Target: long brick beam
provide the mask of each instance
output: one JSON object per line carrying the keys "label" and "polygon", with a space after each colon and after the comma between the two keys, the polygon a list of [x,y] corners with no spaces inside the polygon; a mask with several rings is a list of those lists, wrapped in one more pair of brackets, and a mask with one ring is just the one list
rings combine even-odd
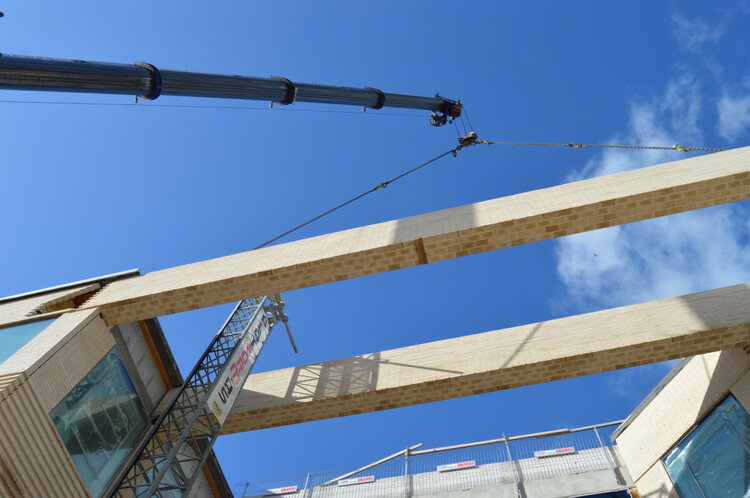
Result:
{"label": "long brick beam", "polygon": [[538,323],[321,363],[250,375],[223,428],[223,433],[233,433],[389,409],[507,389],[636,366],[720,350],[750,346],[750,283],[715,290]]}
{"label": "long brick beam", "polygon": [[529,192],[363,227],[158,271],[110,283],[83,306],[99,307],[106,322],[110,325],[190,310],[238,300],[247,297],[302,288],[464,256],[741,200],[750,198],[750,146]]}

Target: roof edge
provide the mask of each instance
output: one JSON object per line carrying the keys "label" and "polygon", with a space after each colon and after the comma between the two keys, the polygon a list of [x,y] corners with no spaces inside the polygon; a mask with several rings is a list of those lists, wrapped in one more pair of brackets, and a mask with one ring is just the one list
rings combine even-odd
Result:
{"label": "roof edge", "polygon": [[140,268],[133,269],[92,278],[74,282],[46,288],[28,292],[0,298],[0,304],[45,294],[52,292],[64,290],[75,287],[95,283],[101,284],[129,277],[140,275]]}

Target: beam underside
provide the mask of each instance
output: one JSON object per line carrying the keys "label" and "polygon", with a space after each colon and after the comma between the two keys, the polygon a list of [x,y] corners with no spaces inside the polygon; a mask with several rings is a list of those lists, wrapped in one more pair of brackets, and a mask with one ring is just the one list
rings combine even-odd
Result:
{"label": "beam underside", "polygon": [[201,308],[274,292],[281,292],[415,266],[568,235],[742,200],[750,198],[750,147],[728,151],[582,181],[312,238],[154,272],[111,283],[85,304],[86,308],[99,307],[106,322],[111,325]]}
{"label": "beam underside", "polygon": [[222,430],[223,434],[254,430],[401,407],[547,382],[750,345],[750,283],[737,286],[544,322],[318,364],[267,372],[250,376]]}

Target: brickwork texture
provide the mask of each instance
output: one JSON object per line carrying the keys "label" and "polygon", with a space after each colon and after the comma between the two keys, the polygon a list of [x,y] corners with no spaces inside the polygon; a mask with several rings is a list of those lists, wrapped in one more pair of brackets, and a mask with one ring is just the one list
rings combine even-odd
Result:
{"label": "brickwork texture", "polygon": [[307,287],[464,256],[731,202],[750,198],[750,146],[728,151],[577,182],[412,217],[349,230],[154,272],[131,278],[112,282],[87,302],[84,307],[100,307],[105,321],[111,325],[170,314],[262,295]]}
{"label": "brickwork texture", "polygon": [[255,374],[250,376],[223,428],[224,433],[239,432],[388,409],[523,386],[625,368],[720,350],[744,347],[750,343],[750,283],[710,291],[506,329],[311,365]]}

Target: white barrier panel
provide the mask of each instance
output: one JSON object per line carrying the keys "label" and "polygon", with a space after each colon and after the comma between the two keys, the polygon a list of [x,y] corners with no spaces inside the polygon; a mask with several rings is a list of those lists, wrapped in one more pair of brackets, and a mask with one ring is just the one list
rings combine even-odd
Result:
{"label": "white barrier panel", "polygon": [[357,478],[339,480],[337,484],[339,486],[345,486],[365,483],[374,482],[376,478],[372,475],[370,476],[365,476]]}
{"label": "white barrier panel", "polygon": [[564,447],[566,448],[561,448],[550,450],[534,451],[534,458],[540,458],[554,456],[569,454],[575,453],[575,447]]}
{"label": "white barrier panel", "polygon": [[293,493],[298,491],[298,486],[290,486],[278,488],[275,488],[264,490],[263,495],[276,495],[289,493]]}
{"label": "white barrier panel", "polygon": [[476,467],[476,463],[473,459],[472,461],[467,461],[449,464],[441,465],[438,466],[437,469],[438,472],[442,472],[461,469],[467,468],[471,468]]}

